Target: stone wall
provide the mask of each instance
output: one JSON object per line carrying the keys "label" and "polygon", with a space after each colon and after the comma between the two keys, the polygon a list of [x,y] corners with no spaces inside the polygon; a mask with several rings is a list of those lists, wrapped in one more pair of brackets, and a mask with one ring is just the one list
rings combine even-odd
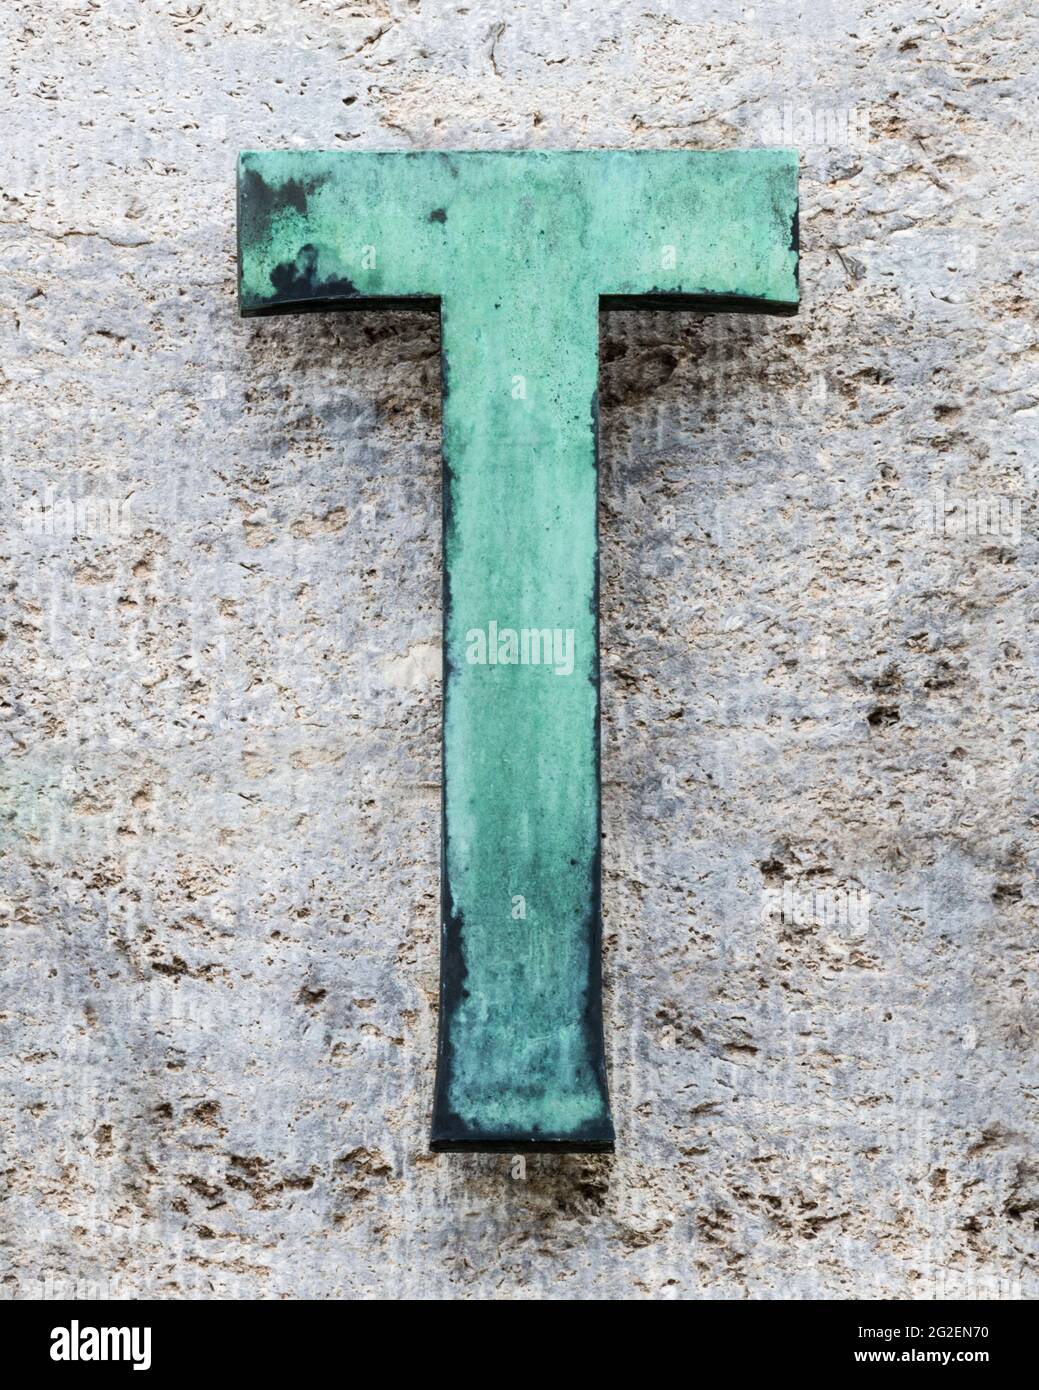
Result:
{"label": "stone wall", "polygon": [[[1035,23],[1013,4],[683,4],[666,0],[451,6],[430,1],[12,0],[4,9],[0,438],[3,452],[2,1236],[0,1274],[10,1296],[81,1289],[156,1296],[743,1297],[1034,1296],[1036,1015],[1036,641]],[[716,148],[792,143],[802,151],[802,314],[792,321],[625,312],[602,317],[602,592],[606,1019],[618,1150],[614,1158],[431,1156],[427,1151],[438,981],[440,477],[437,321],[406,313],[241,322],[235,300],[234,161],[239,148]]]}

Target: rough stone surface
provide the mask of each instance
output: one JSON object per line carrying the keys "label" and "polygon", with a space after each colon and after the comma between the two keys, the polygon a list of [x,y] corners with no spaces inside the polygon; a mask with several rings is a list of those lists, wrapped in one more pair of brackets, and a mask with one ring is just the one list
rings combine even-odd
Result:
{"label": "rough stone surface", "polygon": [[[180,1],[11,2],[4,11],[0,427],[3,449],[2,1271],[10,1296],[80,1286],[161,1296],[744,1297],[1034,1296],[1036,1032],[1037,643],[1034,21],[1013,4],[686,5],[648,0],[583,5]],[[800,145],[804,310],[793,322],[618,312],[601,325],[606,1013],[619,1153],[613,1158],[432,1157],[426,1150],[435,1036],[439,790],[439,408],[437,323],[409,313],[240,322],[234,296],[234,163],[239,148],[735,147]],[[762,915],[763,890],[868,889],[868,929]],[[924,520],[935,493],[1021,502],[1019,536],[936,533]],[[72,535],[64,504],[89,497],[123,503],[116,531],[82,507]]]}

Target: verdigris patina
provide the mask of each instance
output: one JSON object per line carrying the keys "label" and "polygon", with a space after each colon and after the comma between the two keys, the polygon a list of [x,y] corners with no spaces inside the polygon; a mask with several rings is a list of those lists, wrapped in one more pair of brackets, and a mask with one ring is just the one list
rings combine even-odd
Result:
{"label": "verdigris patina", "polygon": [[592,1151],[613,1148],[601,1022],[600,829],[597,488],[598,310],[631,305],[789,314],[797,309],[797,158],[791,150],[730,152],[246,153],[239,165],[240,305],[244,315],[410,305],[440,311],[442,328],[444,495],[444,701],[441,1010],[432,1146],[435,1150]]}

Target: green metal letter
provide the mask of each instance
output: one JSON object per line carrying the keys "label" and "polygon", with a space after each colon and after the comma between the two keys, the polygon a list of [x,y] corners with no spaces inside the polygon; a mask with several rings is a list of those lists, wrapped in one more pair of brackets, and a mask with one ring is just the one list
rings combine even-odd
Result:
{"label": "green metal letter", "polygon": [[797,160],[792,151],[735,152],[247,153],[239,166],[240,303],[243,315],[408,305],[440,310],[442,326],[444,497],[444,696],[441,1011],[432,1144],[434,1150],[591,1151],[613,1149],[601,1017],[599,697],[596,450],[599,308],[638,306],[787,314],[797,311]]}

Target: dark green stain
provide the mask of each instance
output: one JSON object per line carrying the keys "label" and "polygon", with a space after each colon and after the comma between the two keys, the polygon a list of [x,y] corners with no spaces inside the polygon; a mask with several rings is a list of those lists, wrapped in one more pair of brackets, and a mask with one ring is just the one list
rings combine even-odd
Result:
{"label": "dark green stain", "polygon": [[441,1018],[432,1142],[433,1149],[597,1151],[613,1148],[601,1018],[599,697],[596,442],[599,308],[631,305],[788,314],[797,311],[796,156],[792,151],[437,154],[278,153],[242,154],[239,169],[239,283],[242,314],[409,305],[441,309],[444,401],[444,713]]}

